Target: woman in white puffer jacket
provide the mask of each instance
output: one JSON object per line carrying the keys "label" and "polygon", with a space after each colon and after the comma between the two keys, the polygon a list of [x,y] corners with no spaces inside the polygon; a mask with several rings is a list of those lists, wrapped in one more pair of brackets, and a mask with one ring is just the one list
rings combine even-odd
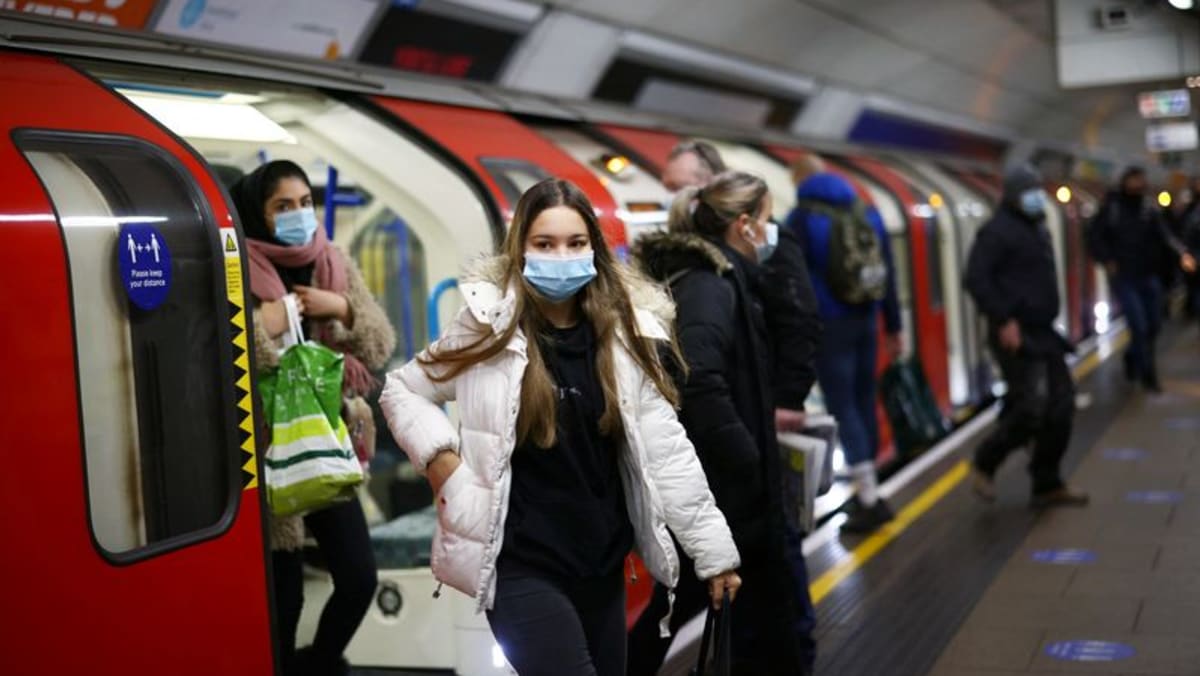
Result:
{"label": "woman in white puffer jacket", "polygon": [[[426,474],[437,496],[438,524],[430,563],[437,580],[476,598],[511,664],[523,675],[624,674],[625,642],[623,558],[633,545],[661,584],[675,586],[680,565],[667,528],[672,530],[716,601],[740,587],[738,551],[673,406],[679,395],[659,357],[661,345],[671,346],[672,305],[660,289],[620,266],[607,249],[592,206],[576,186],[550,178],[530,188],[520,199],[501,256],[484,261],[460,286],[467,305],[437,343],[390,376],[380,401],[394,437],[419,471]],[[456,399],[460,423],[456,430],[440,406]]]}

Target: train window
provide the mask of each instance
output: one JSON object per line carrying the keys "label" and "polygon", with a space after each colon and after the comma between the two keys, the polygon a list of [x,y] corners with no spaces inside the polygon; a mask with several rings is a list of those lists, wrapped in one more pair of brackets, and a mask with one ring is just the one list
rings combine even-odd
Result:
{"label": "train window", "polygon": [[522,194],[530,187],[543,180],[550,178],[550,174],[538,166],[530,162],[516,159],[484,157],[479,160],[500,188],[506,198],[514,207]]}
{"label": "train window", "polygon": [[[56,210],[69,265],[90,527],[97,545],[112,562],[126,563],[213,536],[232,522],[240,457],[229,312],[216,226],[205,201],[174,158],[143,141],[121,137],[43,132],[19,132],[16,141],[45,186]],[[148,270],[163,273],[164,283],[139,285],[131,281]],[[156,303],[134,288],[160,287]],[[128,240],[129,253],[119,247]]]}
{"label": "train window", "polygon": [[928,249],[927,260],[927,266],[930,282],[930,308],[939,309],[943,307],[943,279],[941,259],[942,243],[939,231],[939,225],[936,215],[931,215],[923,218]]}

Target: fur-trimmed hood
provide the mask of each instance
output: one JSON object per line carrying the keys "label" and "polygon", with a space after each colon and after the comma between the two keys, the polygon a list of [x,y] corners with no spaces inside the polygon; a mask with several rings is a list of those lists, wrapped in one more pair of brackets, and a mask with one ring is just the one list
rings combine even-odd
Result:
{"label": "fur-trimmed hood", "polygon": [[650,277],[661,282],[667,282],[672,276],[681,271],[695,268],[712,269],[719,275],[723,275],[732,270],[734,264],[722,250],[710,240],[693,233],[680,233],[661,231],[646,234],[639,238],[632,248],[633,256]]}
{"label": "fur-trimmed hood", "polygon": [[[495,334],[503,333],[513,320],[516,301],[516,288],[504,288],[505,274],[509,267],[509,258],[505,255],[493,255],[479,258],[469,264],[460,279],[460,290],[474,319],[480,323],[489,326]],[[663,287],[642,275],[628,265],[618,264],[617,269],[627,290],[636,315],[638,330],[642,337],[658,340],[668,340],[675,317],[675,306]]]}

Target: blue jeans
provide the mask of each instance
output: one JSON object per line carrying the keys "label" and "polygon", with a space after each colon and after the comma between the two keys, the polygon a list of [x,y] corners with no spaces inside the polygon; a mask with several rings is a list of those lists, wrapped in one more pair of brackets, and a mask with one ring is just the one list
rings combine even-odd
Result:
{"label": "blue jeans", "polygon": [[1111,286],[1127,320],[1131,335],[1131,341],[1126,357],[1130,371],[1136,377],[1145,381],[1156,379],[1154,343],[1161,327],[1163,294],[1160,282],[1156,277],[1133,279],[1117,276],[1111,280]]}
{"label": "blue jeans", "polygon": [[876,414],[876,383],[877,331],[876,316],[873,312],[865,316],[826,320],[816,364],[818,379],[828,411],[838,420],[839,432],[847,463],[852,466],[864,462],[873,462],[879,446],[879,432]]}

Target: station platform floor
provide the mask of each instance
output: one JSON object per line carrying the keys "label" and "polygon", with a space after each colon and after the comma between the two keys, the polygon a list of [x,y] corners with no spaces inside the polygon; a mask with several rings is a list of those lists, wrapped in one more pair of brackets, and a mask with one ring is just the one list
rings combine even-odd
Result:
{"label": "station platform floor", "polygon": [[1012,676],[1018,674],[1200,674],[1200,340],[1194,327],[1175,327],[1159,342],[1163,395],[1149,395],[1124,379],[1120,353],[1125,334],[1112,335],[1074,366],[1081,404],[1063,471],[1070,483],[1091,493],[1091,504],[1085,508],[1031,509],[1025,452],[1015,452],[996,477],[1000,496],[995,504],[981,502],[969,491],[968,458],[991,424],[978,424],[918,478],[890,497],[898,519],[866,539],[834,536],[810,552],[809,568],[818,615],[818,676]]}

